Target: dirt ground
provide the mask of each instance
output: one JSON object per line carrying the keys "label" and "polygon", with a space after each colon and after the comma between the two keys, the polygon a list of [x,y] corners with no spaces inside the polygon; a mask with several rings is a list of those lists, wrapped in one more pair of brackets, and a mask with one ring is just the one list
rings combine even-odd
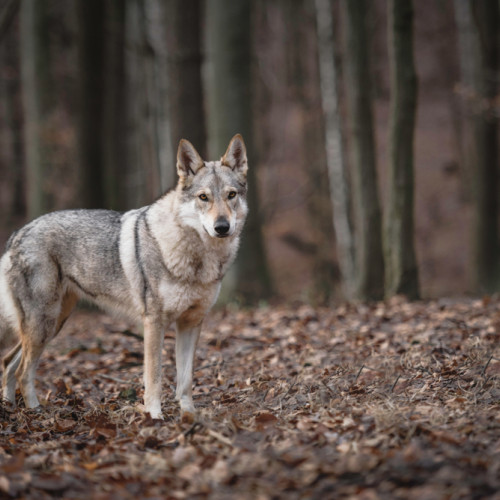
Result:
{"label": "dirt ground", "polygon": [[333,309],[316,309],[302,305],[243,310],[224,310],[212,314],[206,324],[197,353],[194,398],[200,413],[196,424],[181,423],[174,398],[174,332],[167,332],[164,353],[164,421],[153,421],[141,412],[142,384],[142,344],[139,333],[128,325],[94,312],[78,311],[41,359],[37,386],[43,407],[38,411],[10,408],[5,404],[0,407],[0,497],[36,499],[44,498],[107,499],[137,498],[286,499],[312,498],[401,499],[500,499],[500,302],[494,300],[458,301],[445,300],[411,303],[396,299],[388,303],[341,305]]}

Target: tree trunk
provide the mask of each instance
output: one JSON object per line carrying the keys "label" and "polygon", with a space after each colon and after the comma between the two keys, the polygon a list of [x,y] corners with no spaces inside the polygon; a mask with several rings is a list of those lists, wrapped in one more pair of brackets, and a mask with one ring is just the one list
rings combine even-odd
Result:
{"label": "tree trunk", "polygon": [[5,28],[2,32],[3,36],[0,45],[0,60],[4,62],[0,70],[0,120],[1,124],[0,139],[0,176],[4,181],[0,195],[0,206],[4,215],[5,227],[0,229],[6,229],[9,233],[17,223],[26,217],[26,202],[24,189],[25,185],[23,163],[23,134],[22,117],[20,113],[21,105],[21,97],[19,91],[21,83],[20,74],[19,31],[16,24],[9,22],[10,29]]}
{"label": "tree trunk", "polygon": [[314,239],[311,299],[318,304],[328,305],[333,299],[340,297],[340,278],[335,250],[334,228],[332,224],[332,208],[326,159],[325,139],[319,78],[318,39],[309,35],[316,29],[316,13],[314,4],[306,0],[297,0],[293,2],[282,0],[281,6],[285,13],[286,38],[283,42],[286,48],[288,63],[287,87],[295,94],[291,97],[300,105],[303,118],[301,132],[303,140],[303,150],[302,167],[308,179],[310,194],[307,201],[308,218],[311,232]]}
{"label": "tree trunk", "polygon": [[205,119],[201,72],[202,59],[201,48],[201,0],[192,0],[188,2],[181,0],[171,0],[165,3],[165,20],[167,39],[169,89],[169,115],[171,123],[172,142],[175,147],[182,138],[188,139],[196,147],[202,158],[206,158],[206,140]]}
{"label": "tree trunk", "polygon": [[79,27],[78,45],[79,67],[79,109],[78,138],[80,194],[80,204],[86,208],[101,208],[105,205],[104,192],[104,155],[103,151],[104,83],[104,12],[103,3],[99,0],[78,0],[77,7]]}
{"label": "tree trunk", "polygon": [[251,35],[251,0],[228,1],[222,0],[212,0],[207,5],[208,88],[209,96],[209,158],[219,158],[225,151],[232,136],[237,133],[241,133],[246,144],[249,160],[248,183],[249,187],[248,196],[250,211],[246,224],[237,260],[226,277],[221,294],[221,301],[239,299],[248,302],[253,302],[271,295],[270,280],[265,257],[257,195],[258,191],[256,169],[257,165],[253,144],[252,117],[252,106]]}
{"label": "tree trunk", "polygon": [[498,216],[499,203],[498,196],[498,120],[493,111],[495,101],[498,97],[500,12],[498,1],[488,0],[475,0],[472,4],[474,18],[478,36],[480,53],[478,55],[479,67],[476,82],[476,97],[480,106],[474,122],[474,137],[476,145],[476,157],[474,173],[473,213],[474,249],[474,267],[476,271],[476,286],[478,291],[491,293],[498,290],[499,280],[498,253],[500,249],[499,243]]}
{"label": "tree trunk", "polygon": [[125,49],[125,30],[126,0],[109,0],[104,4],[105,16],[105,34],[104,95],[102,144],[103,152],[105,208],[117,210],[123,210],[127,208],[125,196],[125,178],[127,170],[126,139],[126,122]]}
{"label": "tree trunk", "polygon": [[333,222],[335,230],[340,269],[346,298],[353,298],[355,287],[354,255],[352,230],[350,219],[350,192],[347,178],[342,139],[342,128],[337,85],[337,74],[335,60],[333,23],[331,5],[330,0],[316,0],[316,7],[318,38],[318,49],[322,104],[325,122],[326,158],[330,189],[331,202],[333,209]]}
{"label": "tree trunk", "polygon": [[46,182],[49,165],[50,150],[47,138],[47,131],[50,123],[49,116],[52,109],[52,91],[49,72],[49,32],[47,10],[47,2],[43,0],[23,0],[21,7],[21,49],[22,89],[25,125],[24,130],[25,157],[27,166],[27,197],[28,217],[32,219],[48,211],[51,207],[50,188]]}
{"label": "tree trunk", "polygon": [[391,77],[390,150],[388,204],[384,235],[386,295],[404,294],[412,300],[419,296],[418,273],[414,244],[414,191],[413,146],[417,98],[417,80],[413,58],[413,7],[411,1],[389,0],[389,38]]}
{"label": "tree trunk", "polygon": [[176,176],[175,161],[175,154],[172,147],[168,109],[166,36],[164,26],[164,3],[159,0],[130,0],[127,5],[127,78],[129,101],[127,149],[130,167],[127,185],[128,196],[134,206],[150,203],[152,199],[175,185]]}
{"label": "tree trunk", "polygon": [[384,265],[382,245],[382,226],[377,184],[375,139],[374,141],[370,68],[368,50],[369,37],[366,22],[368,14],[369,4],[367,0],[343,1],[345,13],[347,38],[346,67],[348,105],[350,122],[352,157],[354,215],[356,242],[356,299],[382,299],[384,287]]}

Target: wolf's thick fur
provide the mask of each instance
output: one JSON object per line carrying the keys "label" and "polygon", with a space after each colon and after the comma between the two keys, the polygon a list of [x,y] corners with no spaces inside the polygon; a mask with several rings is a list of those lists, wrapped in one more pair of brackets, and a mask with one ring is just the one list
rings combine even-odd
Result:
{"label": "wolf's thick fur", "polygon": [[235,257],[247,212],[246,195],[247,158],[242,136],[236,135],[231,141],[223,158],[216,162],[204,162],[190,143],[184,140],[180,141],[177,158],[178,186],[151,205],[124,213],[102,210],[75,210],[56,212],[45,215],[24,226],[11,237],[0,261],[0,346],[17,339],[18,343],[4,358],[3,398],[15,404],[15,388],[17,379],[26,406],[32,408],[39,405],[34,386],[36,368],[44,347],[59,331],[79,298],[85,298],[106,309],[122,312],[144,322],[144,354],[145,409],[154,418],[161,418],[161,355],[165,328],[175,322],[177,333],[176,337],[177,397],[184,419],[195,416],[191,392],[194,353],[203,319],[217,298],[222,278]]}

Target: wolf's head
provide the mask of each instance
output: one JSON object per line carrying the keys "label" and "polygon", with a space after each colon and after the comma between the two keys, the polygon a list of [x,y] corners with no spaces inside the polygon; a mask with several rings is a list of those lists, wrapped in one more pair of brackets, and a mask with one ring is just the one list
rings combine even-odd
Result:
{"label": "wolf's head", "polygon": [[178,191],[181,199],[179,215],[183,222],[197,230],[200,235],[207,234],[214,238],[223,238],[239,235],[244,224],[248,209],[246,200],[247,184],[247,158],[245,145],[242,136],[238,134],[231,140],[226,152],[220,161],[204,162],[200,156],[189,141],[182,139],[179,144],[177,156],[177,170],[179,177]]}

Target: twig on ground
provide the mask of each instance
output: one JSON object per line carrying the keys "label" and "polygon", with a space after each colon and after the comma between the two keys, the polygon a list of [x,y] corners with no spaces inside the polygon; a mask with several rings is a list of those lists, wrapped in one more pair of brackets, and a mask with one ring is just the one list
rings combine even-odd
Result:
{"label": "twig on ground", "polygon": [[354,384],[356,383],[362,371],[365,367],[364,363],[359,370],[357,374],[355,379]]}
{"label": "twig on ground", "polygon": [[132,337],[141,341],[145,340],[143,339],[145,338],[141,335],[133,332],[127,329],[128,330],[110,330],[112,329],[108,330],[111,333],[117,334],[121,334],[125,336]]}
{"label": "twig on ground", "polygon": [[391,393],[393,392],[395,387],[401,376],[400,374],[399,374],[393,384],[390,391]]}
{"label": "twig on ground", "polygon": [[195,433],[203,428],[203,424],[199,423],[200,422],[195,422],[190,428],[183,433],[184,437],[186,437],[186,438],[194,435]]}
{"label": "twig on ground", "polygon": [[481,376],[484,377],[487,369],[490,364],[491,360],[493,359],[493,355],[491,355],[488,360],[481,373]]}
{"label": "twig on ground", "polygon": [[211,429],[208,429],[208,433],[209,435],[222,443],[232,447],[233,445],[232,441],[228,438],[217,432]]}
{"label": "twig on ground", "polygon": [[119,383],[133,385],[140,385],[136,382],[134,382],[125,380],[115,377],[105,374],[99,374],[100,377]]}
{"label": "twig on ground", "polygon": [[297,374],[282,399],[287,397],[290,392],[295,385],[297,381],[298,377],[298,375]]}

